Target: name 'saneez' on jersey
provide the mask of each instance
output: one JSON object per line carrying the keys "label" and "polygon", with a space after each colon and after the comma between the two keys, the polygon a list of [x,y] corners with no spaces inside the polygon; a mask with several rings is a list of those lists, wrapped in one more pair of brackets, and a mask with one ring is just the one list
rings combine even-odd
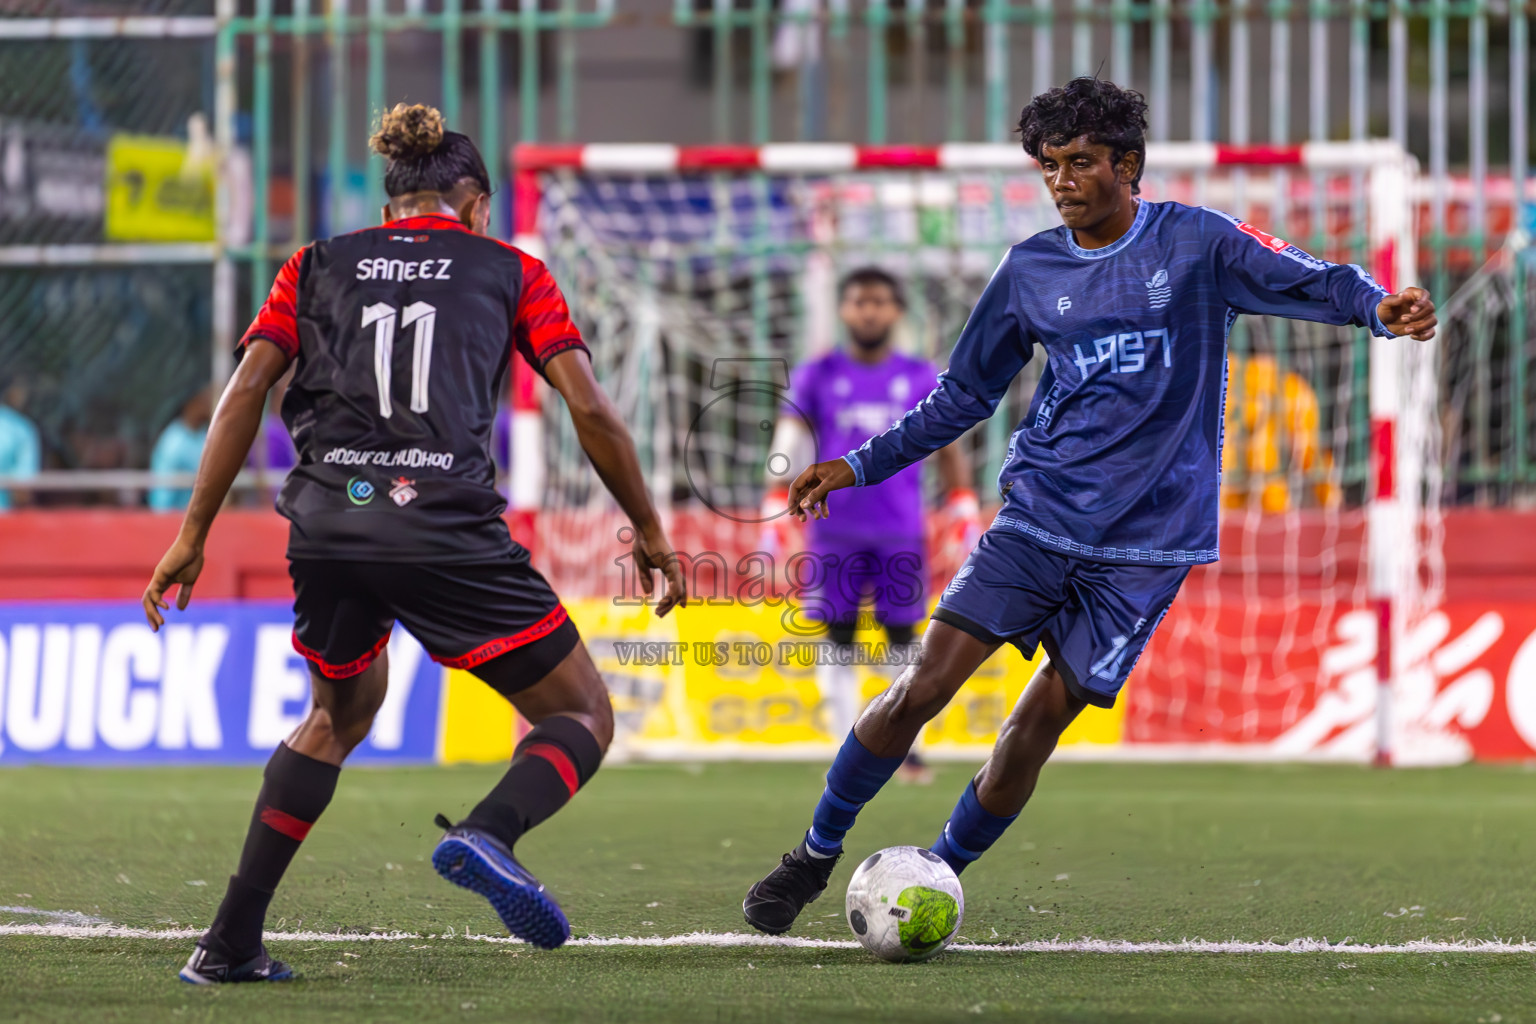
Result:
{"label": "name 'saneez' on jersey", "polygon": [[1239,313],[1275,315],[1336,325],[1353,324],[1389,336],[1374,310],[1386,292],[1359,266],[1330,264],[1219,211],[1141,200],[1133,226],[1119,241],[1098,250],[1082,250],[1064,225],[1012,246],[976,304],[935,389],[896,424],[846,456],[860,486],[876,483],[955,440],[974,424],[991,416],[1012,380],[1039,347],[1048,361],[1026,414],[1012,435],[998,485],[1004,504],[995,525],[1015,529],[1043,545],[1090,560],[1123,564],[1200,564],[1218,559],[1218,509],[1228,330]]}
{"label": "name 'saneez' on jersey", "polygon": [[543,263],[504,243],[473,233],[454,217],[433,215],[401,219],[310,245],[285,262],[262,309],[240,342],[242,348],[258,337],[276,345],[297,363],[281,412],[300,456],[277,498],[277,510],[291,521],[289,557],[404,562],[473,562],[506,555],[514,546],[502,516],[506,501],[497,490],[490,449],[498,403],[514,348],[537,372],[562,351],[586,349],[559,291]]}

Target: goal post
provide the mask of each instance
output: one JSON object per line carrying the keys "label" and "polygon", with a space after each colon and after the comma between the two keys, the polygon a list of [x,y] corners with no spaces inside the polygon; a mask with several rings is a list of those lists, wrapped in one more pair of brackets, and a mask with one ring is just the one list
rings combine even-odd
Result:
{"label": "goal post", "polygon": [[[653,491],[681,549],[700,539],[751,549],[768,442],[759,424],[774,406],[755,397],[736,413],[720,414],[711,366],[719,360],[780,359],[789,364],[828,345],[835,333],[833,291],[838,275],[863,262],[878,262],[914,282],[906,345],[942,365],[975,296],[1008,245],[1060,223],[1030,160],[1016,145],[973,143],[907,146],[788,143],[752,146],[640,144],[520,145],[514,149],[515,244],[547,260],[594,345],[594,366],[634,426]],[[1245,317],[1234,330],[1223,488],[1223,563],[1191,576],[1187,621],[1166,624],[1131,683],[1124,738],[1130,744],[1246,755],[1392,760],[1404,725],[1391,715],[1406,629],[1437,600],[1439,470],[1433,344],[1371,337],[1362,330]],[[1142,195],[1222,208],[1256,229],[1334,261],[1361,264],[1389,291],[1416,282],[1415,160],[1393,141],[1371,140],[1276,146],[1149,142]],[[610,529],[615,516],[532,374],[519,366],[514,382],[512,506],[535,514],[537,543],[556,583],[600,596],[620,588],[586,542]],[[968,437],[981,480],[1000,468],[1008,435],[1032,392],[1039,366],[1023,375],[994,419]],[[1375,623],[1368,653],[1374,692],[1360,692],[1361,668],[1324,652],[1358,632],[1361,612]],[[702,495],[689,459],[725,470]],[[723,534],[704,511],[740,510]],[[1220,721],[1196,709],[1214,692]]]}

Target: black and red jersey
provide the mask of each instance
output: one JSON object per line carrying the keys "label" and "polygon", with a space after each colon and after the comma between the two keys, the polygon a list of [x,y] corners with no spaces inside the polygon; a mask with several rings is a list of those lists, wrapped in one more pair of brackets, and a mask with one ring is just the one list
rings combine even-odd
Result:
{"label": "black and red jersey", "polygon": [[495,486],[490,446],[498,404],[514,347],[541,375],[548,360],[569,349],[586,349],[557,286],[541,262],[511,246],[469,230],[453,216],[410,217],[309,245],[285,262],[264,305],[240,342],[242,348],[258,337],[276,345],[297,362],[281,412],[300,455],[278,498],[277,510],[291,521],[289,557],[396,561],[476,561],[508,553],[514,546],[502,517],[506,502]]}

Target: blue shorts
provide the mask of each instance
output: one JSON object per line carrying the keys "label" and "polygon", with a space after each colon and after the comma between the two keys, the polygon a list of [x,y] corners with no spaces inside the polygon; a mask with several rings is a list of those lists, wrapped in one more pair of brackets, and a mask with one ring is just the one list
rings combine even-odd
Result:
{"label": "blue shorts", "polygon": [[1075,697],[1097,707],[1111,707],[1139,657],[1188,574],[1190,566],[1132,566],[1089,561],[1037,545],[1016,531],[996,527],[989,529],[943,593],[933,617],[987,642],[1013,642],[1027,658],[1041,645]]}

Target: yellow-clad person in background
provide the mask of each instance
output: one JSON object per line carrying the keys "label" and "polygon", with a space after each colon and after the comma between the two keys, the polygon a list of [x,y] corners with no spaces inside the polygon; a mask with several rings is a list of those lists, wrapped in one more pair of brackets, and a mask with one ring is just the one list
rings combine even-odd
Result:
{"label": "yellow-clad person in background", "polygon": [[1222,500],[1224,508],[1243,508],[1257,491],[1263,511],[1274,513],[1301,506],[1334,507],[1341,498],[1333,454],[1320,443],[1318,398],[1312,386],[1297,372],[1282,372],[1274,357],[1260,354],[1229,357],[1223,464]]}

